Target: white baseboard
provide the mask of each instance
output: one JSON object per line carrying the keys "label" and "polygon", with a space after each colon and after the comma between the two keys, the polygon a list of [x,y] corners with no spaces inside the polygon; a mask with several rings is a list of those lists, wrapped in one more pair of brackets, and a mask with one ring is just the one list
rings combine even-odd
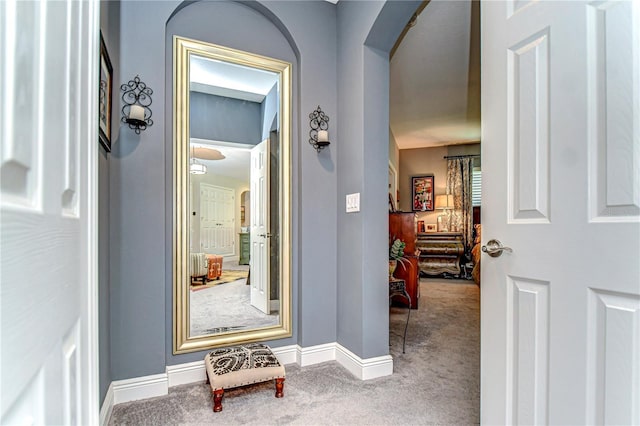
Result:
{"label": "white baseboard", "polygon": [[[198,382],[206,380],[204,361],[197,361],[188,363],[169,366],[166,367],[166,373],[112,382],[100,412],[100,425],[107,425],[113,405],[125,402],[154,397],[168,394],[169,387],[185,384]],[[303,367],[329,361],[336,361],[362,381],[393,374],[393,358],[389,355],[372,358],[362,359],[340,344],[334,342],[304,348],[294,345],[272,348],[272,350],[282,365],[297,364]]]}
{"label": "white baseboard", "polygon": [[361,380],[368,380],[393,374],[393,358],[389,355],[371,358],[363,359],[356,355],[340,344],[336,343],[336,361],[348,370],[355,376]]}
{"label": "white baseboard", "polygon": [[168,394],[168,378],[166,373],[116,381],[112,382],[114,398],[114,405],[119,403],[160,396]]}
{"label": "white baseboard", "polygon": [[336,360],[336,342],[325,344],[302,348],[303,347],[298,346],[298,364],[303,367],[329,361]]}
{"label": "white baseboard", "polygon": [[203,360],[189,363],[167,366],[166,371],[168,379],[168,387],[171,387],[179,385],[193,383],[202,381],[206,381],[206,372]]}
{"label": "white baseboard", "polygon": [[111,415],[113,408],[114,402],[113,381],[109,386],[102,405],[100,409],[99,422],[100,426],[104,426],[108,425]]}
{"label": "white baseboard", "polygon": [[[239,255],[223,255],[223,259],[229,262],[239,262]],[[224,264],[223,267],[224,269]]]}
{"label": "white baseboard", "polygon": [[[187,363],[167,366],[166,371],[169,388],[175,386],[185,384],[194,383],[202,381],[206,381],[206,370],[204,364],[204,360]],[[275,354],[281,364],[285,365],[290,364],[297,363],[296,350],[297,352],[297,345],[291,345],[277,348],[272,348],[273,353]]]}
{"label": "white baseboard", "polygon": [[295,364],[299,364],[298,351],[299,345],[290,345],[286,346],[271,348],[272,351],[282,365]]}

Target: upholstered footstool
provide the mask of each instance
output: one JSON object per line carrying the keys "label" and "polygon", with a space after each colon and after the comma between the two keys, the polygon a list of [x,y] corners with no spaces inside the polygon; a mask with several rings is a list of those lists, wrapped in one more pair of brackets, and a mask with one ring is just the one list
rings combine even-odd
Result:
{"label": "upholstered footstool", "polygon": [[207,382],[210,386],[213,398],[213,412],[222,411],[222,398],[226,389],[268,381],[275,380],[275,397],[280,399],[283,395],[283,389],[285,377],[285,369],[278,361],[276,357],[266,345],[255,343],[217,349],[205,355],[205,365],[207,376]]}
{"label": "upholstered footstool", "polygon": [[207,273],[207,280],[215,280],[219,279],[222,273],[223,256],[211,254],[206,254],[208,270]]}

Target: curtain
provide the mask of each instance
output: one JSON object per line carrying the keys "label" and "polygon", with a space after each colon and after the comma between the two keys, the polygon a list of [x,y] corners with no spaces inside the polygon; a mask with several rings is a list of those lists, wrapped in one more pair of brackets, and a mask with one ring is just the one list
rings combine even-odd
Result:
{"label": "curtain", "polygon": [[451,227],[457,231],[462,233],[465,250],[468,253],[471,249],[473,241],[473,217],[472,194],[472,181],[473,161],[473,157],[462,157],[456,158],[448,159],[447,166],[447,193],[452,194],[454,199],[454,210],[451,219]]}

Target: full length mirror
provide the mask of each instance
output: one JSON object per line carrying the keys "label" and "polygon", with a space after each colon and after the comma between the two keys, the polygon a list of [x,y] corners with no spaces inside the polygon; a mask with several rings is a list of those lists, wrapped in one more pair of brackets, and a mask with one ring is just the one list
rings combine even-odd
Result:
{"label": "full length mirror", "polygon": [[174,353],[182,353],[235,343],[281,338],[291,336],[290,231],[290,64],[274,59],[185,38],[174,37]]}

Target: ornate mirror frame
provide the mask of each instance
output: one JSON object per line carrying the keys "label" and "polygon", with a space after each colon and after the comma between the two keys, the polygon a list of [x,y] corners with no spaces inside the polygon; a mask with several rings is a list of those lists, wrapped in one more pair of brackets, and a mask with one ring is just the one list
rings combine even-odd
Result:
{"label": "ornate mirror frame", "polygon": [[[292,336],[291,301],[291,93],[291,64],[283,61],[187,38],[174,36],[173,51],[174,70],[173,91],[173,114],[174,118],[173,145],[173,326],[173,354],[180,354],[233,344],[286,338]],[[280,203],[278,207],[280,224],[279,253],[280,283],[274,283],[280,286],[280,323],[274,326],[193,337],[189,336],[190,313],[189,300],[190,295],[189,264],[189,169],[190,117],[190,55],[203,57],[274,72],[279,75],[280,98],[279,112],[280,116],[280,155],[278,173]]]}

